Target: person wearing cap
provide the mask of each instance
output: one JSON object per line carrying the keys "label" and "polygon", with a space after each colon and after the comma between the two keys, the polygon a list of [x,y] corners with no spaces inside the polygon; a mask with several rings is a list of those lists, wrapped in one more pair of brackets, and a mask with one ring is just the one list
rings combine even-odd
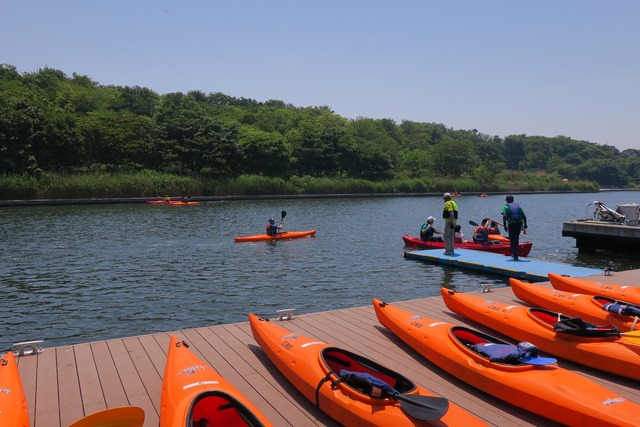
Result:
{"label": "person wearing cap", "polygon": [[527,219],[523,209],[518,203],[514,202],[514,196],[508,195],[505,200],[506,202],[501,211],[503,218],[503,227],[508,230],[511,251],[513,260],[518,260],[519,237],[522,229],[527,230]]}
{"label": "person wearing cap", "polygon": [[274,218],[270,218],[267,225],[266,226],[266,234],[271,235],[269,236],[277,235],[279,231],[282,227],[282,224],[275,224],[275,220]]}
{"label": "person wearing cap", "polygon": [[451,200],[451,194],[447,192],[443,194],[444,204],[442,217],[445,221],[444,235],[445,247],[444,255],[450,255],[454,254],[454,247],[455,233],[454,229],[458,218],[458,208],[456,203]]}
{"label": "person wearing cap", "polygon": [[426,223],[421,226],[420,235],[420,239],[427,241],[444,241],[441,237],[434,236],[434,234],[443,234],[442,230],[440,230],[434,227],[434,223],[435,219],[433,216],[429,216]]}

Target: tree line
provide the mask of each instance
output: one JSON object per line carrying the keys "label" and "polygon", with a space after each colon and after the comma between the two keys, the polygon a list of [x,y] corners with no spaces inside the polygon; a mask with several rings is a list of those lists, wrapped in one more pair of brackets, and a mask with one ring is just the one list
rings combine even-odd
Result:
{"label": "tree line", "polygon": [[145,87],[102,85],[83,75],[66,76],[61,70],[45,67],[35,72],[19,73],[13,65],[1,64],[0,69],[0,169],[5,176],[22,175],[36,178],[47,173],[65,175],[151,171],[177,175],[224,179],[250,175],[286,179],[307,177],[368,180],[373,182],[395,180],[466,179],[489,191],[512,179],[513,173],[548,174],[560,180],[596,182],[599,187],[634,187],[640,185],[640,150],[619,150],[612,146],[571,139],[565,136],[546,137],[542,136],[511,135],[504,138],[486,135],[476,130],[456,130],[441,124],[366,118],[346,119],[336,114],[327,106],[299,107],[277,100],[263,102],[216,93],[206,93],[196,90],[185,93],[159,94]]}

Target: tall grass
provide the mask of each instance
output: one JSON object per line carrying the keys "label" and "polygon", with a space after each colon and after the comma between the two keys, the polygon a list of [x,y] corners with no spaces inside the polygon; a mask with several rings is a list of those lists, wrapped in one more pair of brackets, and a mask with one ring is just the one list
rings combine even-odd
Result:
{"label": "tall grass", "polygon": [[377,182],[354,178],[295,176],[287,179],[254,175],[243,175],[236,178],[216,180],[198,176],[184,176],[148,171],[132,173],[65,175],[45,174],[38,178],[20,175],[0,177],[0,200],[23,199],[64,199],[117,198],[177,196],[187,195],[198,196],[235,196],[325,194],[357,194],[457,192],[518,192],[541,191],[599,191],[594,182],[581,181],[571,182],[563,181],[557,174],[535,174],[507,171],[495,176],[492,183],[481,184],[471,177],[447,178],[396,179]]}

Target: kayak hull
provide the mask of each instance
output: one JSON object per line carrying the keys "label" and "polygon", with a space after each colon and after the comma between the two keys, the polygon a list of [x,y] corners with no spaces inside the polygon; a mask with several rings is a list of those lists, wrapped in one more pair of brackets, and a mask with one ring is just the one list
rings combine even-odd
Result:
{"label": "kayak hull", "polygon": [[600,299],[605,297],[560,291],[555,289],[531,283],[527,283],[511,277],[509,280],[512,290],[517,298],[533,306],[540,307],[572,316],[578,316],[586,321],[598,324],[613,324],[623,332],[640,329],[640,322],[634,322],[634,317],[620,315],[606,311]]}
{"label": "kayak hull", "polygon": [[380,323],[433,363],[449,373],[475,387],[500,399],[529,411],[567,425],[596,426],[635,426],[640,420],[640,406],[580,375],[559,367],[555,364],[547,365],[518,364],[514,365],[493,362],[473,351],[460,340],[461,333],[472,330],[421,316],[375,299],[373,303],[376,314]]}
{"label": "kayak hull", "polygon": [[266,234],[261,234],[249,236],[236,237],[234,240],[236,242],[250,242],[263,241],[284,240],[295,239],[307,237],[315,237],[316,230],[308,230],[304,231],[288,231],[280,233],[276,235],[272,236]]}
{"label": "kayak hull", "polygon": [[558,290],[593,295],[600,295],[630,303],[636,305],[640,305],[640,286],[629,286],[610,284],[579,278],[568,277],[552,273],[549,273],[548,276],[552,286]]}
{"label": "kayak hull", "polygon": [[[476,250],[511,255],[511,249],[508,240],[501,242],[495,239],[494,243],[481,244],[470,241],[454,244],[455,248]],[[445,242],[430,241],[426,241],[419,238],[407,235],[402,236],[405,246],[408,246],[420,249],[445,249]],[[532,248],[532,242],[521,242],[518,247],[518,256],[525,257],[529,254]]]}
{"label": "kayak hull", "polygon": [[170,206],[179,205],[195,205],[199,203],[200,202],[194,201],[183,202],[177,200],[173,201],[155,200],[151,201],[146,201],[147,204],[158,205],[172,205]]}
{"label": "kayak hull", "polygon": [[9,350],[0,360],[0,426],[5,427],[30,427],[29,415],[24,391],[17,364],[13,353]]}
{"label": "kayak hull", "polygon": [[258,408],[219,374],[190,351],[184,342],[180,342],[177,337],[172,336],[170,343],[162,384],[160,422],[160,427],[192,427],[198,425],[199,420],[206,418],[211,426],[217,425],[232,426],[271,426],[271,424]]}
{"label": "kayak hull", "polygon": [[[338,378],[336,367],[357,371],[365,366],[374,367],[393,372],[370,360],[363,357],[291,331],[272,321],[262,319],[250,313],[249,320],[254,338],[274,365],[305,397],[338,422],[347,426],[420,426],[433,425],[409,416],[401,409],[399,402],[391,399],[373,398],[342,382],[334,383]],[[439,425],[460,425],[471,426],[485,425],[487,424],[451,402],[447,413],[438,421]],[[402,395],[437,396],[402,376],[404,386],[402,390],[394,385]],[[353,358],[345,359],[349,355],[359,358],[359,362]],[[338,358],[345,358],[340,363],[334,364]],[[391,382],[392,377],[387,377],[386,381]],[[329,381],[322,381],[328,377]]]}
{"label": "kayak hull", "polygon": [[640,380],[640,346],[617,336],[589,337],[558,333],[552,327],[560,319],[568,318],[557,312],[498,302],[441,288],[441,294],[446,306],[452,311],[516,340],[531,342],[547,353],[607,372],[633,379]]}

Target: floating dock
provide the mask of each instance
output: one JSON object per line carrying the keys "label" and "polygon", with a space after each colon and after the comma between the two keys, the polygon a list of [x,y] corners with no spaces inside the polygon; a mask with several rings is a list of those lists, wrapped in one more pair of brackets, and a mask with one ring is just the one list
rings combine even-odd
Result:
{"label": "floating dock", "polygon": [[573,237],[576,239],[576,246],[580,251],[591,252],[597,249],[625,251],[638,253],[637,249],[640,242],[640,225],[626,225],[618,223],[590,220],[573,220],[563,222],[562,236]]}
{"label": "floating dock", "polygon": [[454,255],[444,255],[442,249],[431,249],[407,251],[403,254],[405,258],[487,272],[536,282],[547,281],[548,272],[575,277],[582,277],[601,274],[604,270],[584,267],[576,267],[564,264],[521,257],[517,260],[513,260],[510,256],[488,252],[464,249],[456,249]]}

